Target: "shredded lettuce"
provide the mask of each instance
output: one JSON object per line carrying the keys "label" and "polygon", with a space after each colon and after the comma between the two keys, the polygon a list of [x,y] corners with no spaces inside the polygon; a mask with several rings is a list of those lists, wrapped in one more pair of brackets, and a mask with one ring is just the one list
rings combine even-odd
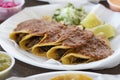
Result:
{"label": "shredded lettuce", "polygon": [[87,13],[82,7],[79,8],[75,8],[73,4],[69,3],[68,5],[61,9],[57,9],[54,14],[52,18],[56,21],[58,22],[62,22],[67,25],[80,25],[80,22],[86,17]]}

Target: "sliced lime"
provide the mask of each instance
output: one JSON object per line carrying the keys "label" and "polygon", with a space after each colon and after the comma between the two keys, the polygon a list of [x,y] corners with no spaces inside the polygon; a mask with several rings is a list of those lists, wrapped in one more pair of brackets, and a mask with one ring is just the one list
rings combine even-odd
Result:
{"label": "sliced lime", "polygon": [[105,24],[103,25],[102,25],[92,28],[93,33],[96,35],[97,35],[102,32],[103,32],[106,37],[109,38],[116,36],[115,35],[115,31],[113,27],[109,24]]}
{"label": "sliced lime", "polygon": [[86,28],[92,28],[102,24],[103,22],[93,13],[89,13],[84,20],[81,21],[81,25],[82,25]]}

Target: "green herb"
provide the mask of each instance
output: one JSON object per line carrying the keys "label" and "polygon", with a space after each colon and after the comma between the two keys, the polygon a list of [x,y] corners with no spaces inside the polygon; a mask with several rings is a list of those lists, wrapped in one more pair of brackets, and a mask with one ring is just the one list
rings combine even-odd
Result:
{"label": "green herb", "polygon": [[56,21],[58,22],[62,22],[67,25],[80,25],[80,22],[86,17],[87,13],[82,7],[79,8],[75,8],[73,4],[69,3],[68,5],[61,9],[57,9],[54,14],[52,18]]}

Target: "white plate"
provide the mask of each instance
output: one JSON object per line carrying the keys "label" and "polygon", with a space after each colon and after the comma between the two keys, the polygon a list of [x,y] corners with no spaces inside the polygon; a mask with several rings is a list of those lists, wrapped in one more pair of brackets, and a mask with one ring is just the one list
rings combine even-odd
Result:
{"label": "white plate", "polygon": [[[15,43],[14,43],[9,39],[9,35],[17,25],[18,24],[23,21],[35,18],[41,18],[43,16],[47,15],[52,16],[56,9],[65,6],[61,4],[55,4],[53,5],[38,6],[34,7],[26,8],[24,10],[13,16],[4,22],[0,25],[0,43],[4,50],[8,53],[13,56],[17,59],[24,62],[34,66],[45,68],[51,69],[62,70],[74,70],[91,69],[99,69],[110,68],[115,66],[119,64],[120,62],[120,57],[119,59],[120,53],[120,47],[119,49],[120,44],[119,41],[120,37],[120,33],[119,35],[120,30],[119,27],[115,27],[117,32],[118,32],[116,36],[113,40],[111,40],[112,47],[114,50],[115,51],[113,55],[108,57],[108,58],[101,60],[89,63],[84,64],[72,65],[63,65],[56,62],[52,60],[49,61],[45,58],[36,56],[32,54],[20,49],[19,46],[15,45]],[[90,9],[93,9],[91,8],[96,6],[90,5],[92,4],[84,5],[83,3],[83,7],[88,11],[90,11]],[[96,7],[99,7],[100,6],[101,8],[101,5],[97,5]],[[103,5],[102,7],[102,11],[104,9]],[[118,18],[117,16],[116,18]],[[77,4],[76,5],[77,7]]]}
{"label": "white plate", "polygon": [[53,77],[60,75],[67,74],[83,74],[88,76],[94,79],[95,80],[97,79],[95,78],[99,78],[97,77],[101,76],[101,74],[89,72],[79,71],[59,71],[55,72],[51,72],[39,74],[31,76],[24,78],[13,77],[6,80],[38,80],[42,79],[43,80],[49,80]]}
{"label": "white plate", "polygon": [[54,77],[59,75],[70,74],[82,74],[90,77],[94,80],[120,80],[120,75],[115,75],[101,74],[91,72],[79,71],[58,71],[54,72],[50,72],[39,74],[26,77],[12,77],[6,80],[41,80],[39,79],[45,80],[49,80]]}

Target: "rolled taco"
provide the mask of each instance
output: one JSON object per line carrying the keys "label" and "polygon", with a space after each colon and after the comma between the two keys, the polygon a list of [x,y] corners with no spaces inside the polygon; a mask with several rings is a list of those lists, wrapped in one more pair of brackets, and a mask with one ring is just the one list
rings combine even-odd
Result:
{"label": "rolled taco", "polygon": [[41,41],[45,39],[47,36],[46,34],[42,35],[34,34],[31,34],[27,35],[21,40],[19,44],[21,45],[19,46],[25,50],[31,50],[33,46],[37,44]]}
{"label": "rolled taco", "polygon": [[10,34],[10,39],[14,40],[18,45],[19,43],[22,39],[23,37],[29,34],[29,32],[23,31],[15,31]]}
{"label": "rolled taco", "polygon": [[53,42],[49,43],[41,43],[36,45],[32,47],[32,53],[39,56],[46,56],[46,53],[53,47],[60,44],[61,43],[56,43]]}
{"label": "rolled taco", "polygon": [[67,54],[70,50],[71,49],[72,51],[72,48],[67,46],[63,46],[59,45],[61,46],[56,46],[51,48],[47,53],[47,58],[51,59],[50,58],[57,60],[60,60],[63,55]]}
{"label": "rolled taco", "polygon": [[64,64],[75,64],[86,63],[96,60],[94,58],[80,54],[76,53],[70,53],[68,54],[67,54],[61,58],[61,62]]}

